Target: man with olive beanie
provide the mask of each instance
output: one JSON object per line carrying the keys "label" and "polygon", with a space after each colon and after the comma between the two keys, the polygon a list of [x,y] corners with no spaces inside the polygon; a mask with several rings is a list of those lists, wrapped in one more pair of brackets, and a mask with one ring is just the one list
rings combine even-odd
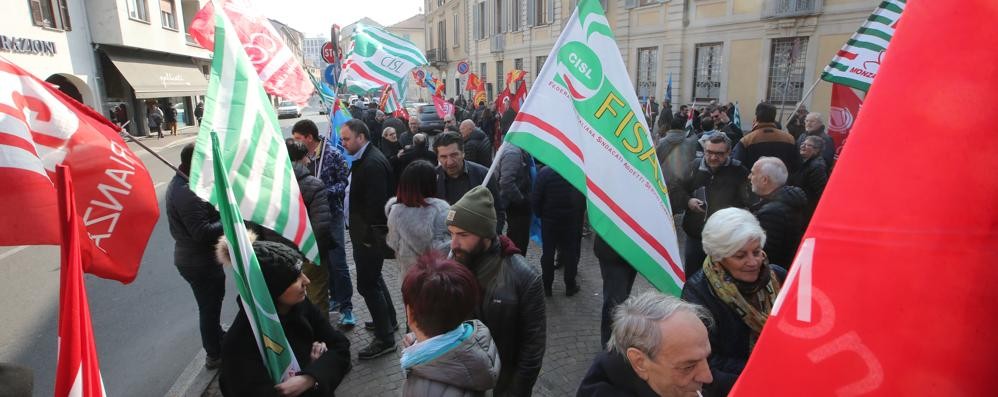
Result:
{"label": "man with olive beanie", "polygon": [[470,269],[475,275],[484,293],[483,298],[473,315],[489,328],[499,352],[501,367],[500,377],[494,391],[495,396],[530,396],[540,370],[545,349],[546,337],[546,316],[541,275],[529,265],[514,244],[506,236],[497,236],[496,229],[497,218],[492,194],[486,187],[476,186],[450,207],[446,222],[452,237],[451,249],[454,259]]}

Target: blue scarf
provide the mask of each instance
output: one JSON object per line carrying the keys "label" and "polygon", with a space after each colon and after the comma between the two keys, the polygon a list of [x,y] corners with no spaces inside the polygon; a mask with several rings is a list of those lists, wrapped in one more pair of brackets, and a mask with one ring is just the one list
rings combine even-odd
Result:
{"label": "blue scarf", "polygon": [[464,322],[452,331],[442,334],[414,344],[403,350],[402,356],[400,361],[403,371],[404,371],[417,365],[431,361],[435,359],[454,348],[470,336],[474,331],[474,326],[469,322]]}

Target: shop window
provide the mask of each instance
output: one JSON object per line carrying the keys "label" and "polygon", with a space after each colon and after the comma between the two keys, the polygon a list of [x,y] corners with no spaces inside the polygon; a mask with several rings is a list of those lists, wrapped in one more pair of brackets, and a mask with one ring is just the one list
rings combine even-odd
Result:
{"label": "shop window", "polygon": [[32,21],[35,26],[68,31],[72,29],[68,9],[67,0],[30,0],[29,3]]}

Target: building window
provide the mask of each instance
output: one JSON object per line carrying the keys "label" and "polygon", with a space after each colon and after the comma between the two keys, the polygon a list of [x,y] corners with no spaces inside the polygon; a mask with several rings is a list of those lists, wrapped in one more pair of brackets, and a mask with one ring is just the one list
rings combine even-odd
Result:
{"label": "building window", "polygon": [[638,7],[645,6],[659,4],[663,1],[660,0],[639,0],[638,3]]}
{"label": "building window", "polygon": [[149,17],[147,5],[146,0],[127,0],[126,2],[128,9],[129,16],[130,18],[147,22],[149,21]]}
{"label": "building window", "polygon": [[445,22],[446,21],[442,20],[438,22],[438,40],[439,38],[438,47],[443,51],[446,47],[446,31]]}
{"label": "building window", "polygon": [[637,82],[637,91],[638,97],[642,99],[655,95],[656,89],[657,61],[658,47],[646,47],[638,49]]}
{"label": "building window", "polygon": [[512,20],[512,30],[517,31],[522,30],[523,26],[521,18],[521,11],[522,5],[520,0],[512,0],[512,14],[511,12]]}
{"label": "building window", "polygon": [[534,73],[535,79],[540,74],[544,64],[546,62],[547,56],[537,56],[536,59],[536,68]]}
{"label": "building window", "polygon": [[474,36],[476,40],[480,40],[485,38],[486,13],[485,2],[480,2],[473,7],[473,24]]}
{"label": "building window", "polygon": [[72,29],[67,4],[67,0],[29,0],[30,11],[34,25],[52,29],[56,29],[68,31]]}
{"label": "building window", "polygon": [[452,25],[453,33],[453,47],[458,47],[460,42],[459,21],[459,15],[456,11],[453,16],[453,27]]}
{"label": "building window", "polygon": [[533,7],[529,10],[532,21],[535,26],[544,25],[552,22],[554,0],[529,0]]}
{"label": "building window", "polygon": [[174,0],[160,0],[161,19],[162,25],[165,28],[173,30],[177,30],[176,14],[175,9],[175,5]]}
{"label": "building window", "polygon": [[706,101],[719,99],[720,93],[720,74],[722,63],[722,43],[708,43],[706,44],[697,44],[696,49],[694,75],[694,101]]}
{"label": "building window", "polygon": [[496,80],[496,84],[498,84],[502,87],[506,86],[505,85],[503,62],[504,61],[496,61],[496,76],[497,76]]}
{"label": "building window", "polygon": [[524,70],[523,65],[523,58],[517,58],[515,59],[514,60],[514,69],[517,70]]}
{"label": "building window", "polygon": [[808,37],[786,38],[774,39],[772,43],[770,63],[768,77],[768,84],[767,101],[776,104],[793,104],[800,100],[803,93]]}

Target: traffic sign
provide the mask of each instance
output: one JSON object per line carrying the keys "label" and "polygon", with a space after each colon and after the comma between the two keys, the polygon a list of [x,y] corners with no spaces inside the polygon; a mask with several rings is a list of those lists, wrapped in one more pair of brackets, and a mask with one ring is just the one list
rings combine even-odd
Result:
{"label": "traffic sign", "polygon": [[323,44],[321,51],[322,56],[325,62],[331,64],[336,62],[335,50],[332,41]]}
{"label": "traffic sign", "polygon": [[337,65],[331,64],[326,67],[323,72],[323,76],[325,83],[333,87],[337,87],[338,74]]}
{"label": "traffic sign", "polygon": [[466,60],[459,62],[457,65],[457,69],[458,73],[463,74],[461,75],[466,74],[470,71],[470,66],[467,60]]}

